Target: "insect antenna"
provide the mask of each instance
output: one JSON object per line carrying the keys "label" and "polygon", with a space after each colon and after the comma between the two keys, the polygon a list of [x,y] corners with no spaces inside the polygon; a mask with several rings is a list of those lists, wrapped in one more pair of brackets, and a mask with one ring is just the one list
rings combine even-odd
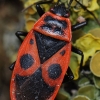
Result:
{"label": "insect antenna", "polygon": [[25,12],[25,11],[34,5],[36,4],[34,3],[30,5],[22,10],[21,12]]}
{"label": "insect antenna", "polygon": [[99,21],[94,14],[90,11],[83,5],[79,2],[80,1],[75,0],[82,8],[92,15],[98,24],[100,25],[100,22]]}
{"label": "insect antenna", "polygon": [[[53,0],[41,1],[42,0],[39,1],[34,3],[30,5],[21,11],[24,12],[31,7],[36,4],[45,4],[53,2]],[[58,0],[58,1],[59,1],[60,0]]]}
{"label": "insect antenna", "polygon": [[68,9],[70,9],[71,5],[73,1],[74,0],[70,0],[69,4],[68,5]]}

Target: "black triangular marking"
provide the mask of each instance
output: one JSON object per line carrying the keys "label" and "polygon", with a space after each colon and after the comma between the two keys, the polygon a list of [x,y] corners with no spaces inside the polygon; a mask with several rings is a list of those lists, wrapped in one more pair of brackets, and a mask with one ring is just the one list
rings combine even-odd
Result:
{"label": "black triangular marking", "polygon": [[47,60],[52,56],[66,44],[67,42],[56,39],[48,36],[46,36],[38,32],[34,31],[37,45],[40,59],[41,63],[43,63]]}

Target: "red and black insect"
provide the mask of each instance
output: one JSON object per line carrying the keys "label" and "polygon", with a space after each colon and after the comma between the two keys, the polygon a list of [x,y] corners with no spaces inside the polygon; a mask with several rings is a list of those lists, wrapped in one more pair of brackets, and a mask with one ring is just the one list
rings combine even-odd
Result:
{"label": "red and black insect", "polygon": [[78,24],[71,26],[71,23],[69,17],[69,8],[73,0],[70,0],[70,4],[69,2],[68,7],[67,9],[64,4],[58,4],[52,8],[49,12],[45,13],[44,12],[40,6],[40,4],[49,3],[53,1],[51,0],[50,1],[40,2],[36,3],[36,7],[37,11],[41,17],[35,24],[31,31],[27,33],[28,32],[22,32],[20,31],[16,32],[17,37],[22,41],[23,40],[19,37],[22,36],[26,36],[19,50],[17,59],[10,67],[13,71],[12,77],[11,79],[10,92],[11,100],[54,100],[63,80],[66,72],[67,72],[67,78],[69,79],[73,79],[73,75],[69,67],[68,67],[70,59],[70,55],[71,51],[72,51],[80,55],[81,55],[81,61],[80,66],[82,66],[83,59],[83,55],[82,51],[79,50],[71,45],[71,38],[72,36],[71,31],[75,30],[87,24],[87,22],[78,23]]}

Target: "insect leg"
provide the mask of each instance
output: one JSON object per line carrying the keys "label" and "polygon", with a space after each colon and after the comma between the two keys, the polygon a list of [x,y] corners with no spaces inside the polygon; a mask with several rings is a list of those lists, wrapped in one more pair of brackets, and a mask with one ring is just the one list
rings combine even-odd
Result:
{"label": "insect leg", "polygon": [[25,36],[29,33],[27,32],[17,31],[15,34],[22,43],[23,41],[23,39],[19,36]]}
{"label": "insect leg", "polygon": [[40,17],[45,13],[44,11],[40,6],[40,4],[36,4],[36,9]]}
{"label": "insect leg", "polygon": [[94,84],[93,80],[91,80],[91,79],[84,71],[82,67],[84,56],[83,52],[82,51],[78,49],[73,46],[72,47],[72,52],[74,52],[80,55],[81,55],[80,70],[81,71],[82,71],[83,76],[87,78],[88,78],[88,79],[92,85],[93,84]]}
{"label": "insect leg", "polygon": [[[81,57],[80,66],[80,70],[82,70],[82,67],[84,56],[82,51],[73,46],[72,47],[71,51],[80,55]],[[73,80],[74,78],[74,76],[70,68],[71,67],[68,67],[67,74],[68,75],[65,75],[63,82],[67,82],[66,81],[68,82]]]}
{"label": "insect leg", "polygon": [[63,82],[68,82],[73,80],[74,78],[74,76],[70,68],[70,66],[69,68],[68,66],[67,73],[64,78]]}
{"label": "insect leg", "polygon": [[10,70],[12,71],[14,68],[16,61],[12,63],[9,67]]}
{"label": "insect leg", "polygon": [[84,57],[84,55],[82,51],[73,46],[72,47],[72,52],[79,54],[81,56],[80,67],[80,72],[82,70],[82,66]]}
{"label": "insect leg", "polygon": [[74,24],[76,25],[72,25],[71,29],[72,27],[72,31],[74,31],[86,25],[87,25],[87,21],[83,21],[85,22]]}
{"label": "insect leg", "polygon": [[40,5],[43,4],[51,3],[53,0],[48,0],[50,1],[41,1],[36,3],[36,9],[40,17],[45,13],[43,9],[42,9]]}

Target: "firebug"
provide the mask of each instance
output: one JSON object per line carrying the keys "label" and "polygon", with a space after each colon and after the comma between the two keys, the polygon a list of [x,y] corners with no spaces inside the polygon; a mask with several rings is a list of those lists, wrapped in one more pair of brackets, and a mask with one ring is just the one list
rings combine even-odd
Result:
{"label": "firebug", "polygon": [[[35,24],[33,28],[28,32],[29,33],[20,31],[16,32],[17,37],[22,41],[21,37],[19,36],[26,36],[19,50],[18,54],[17,59],[10,67],[11,70],[13,70],[10,87],[10,92],[11,100],[54,100],[65,76],[65,74],[67,71],[67,75],[66,77],[69,79],[73,79],[73,75],[70,68],[68,67],[70,59],[71,51],[72,51],[80,55],[81,55],[81,61],[80,66],[82,66],[83,58],[84,57],[82,51],[78,50],[77,48],[73,47],[71,43],[72,35],[72,31],[77,29],[87,24],[86,20],[85,22],[79,23],[75,25],[71,25],[70,18],[69,20],[70,12],[70,6],[73,0],[70,0],[69,4],[67,9],[64,4],[58,4],[56,5],[47,12],[45,14],[43,10],[40,6],[40,4],[50,3],[53,1],[51,0],[47,1],[41,1],[37,3],[36,2],[36,7],[37,11],[41,17],[39,19]],[[76,2],[80,4],[77,0],[75,0]]]}

